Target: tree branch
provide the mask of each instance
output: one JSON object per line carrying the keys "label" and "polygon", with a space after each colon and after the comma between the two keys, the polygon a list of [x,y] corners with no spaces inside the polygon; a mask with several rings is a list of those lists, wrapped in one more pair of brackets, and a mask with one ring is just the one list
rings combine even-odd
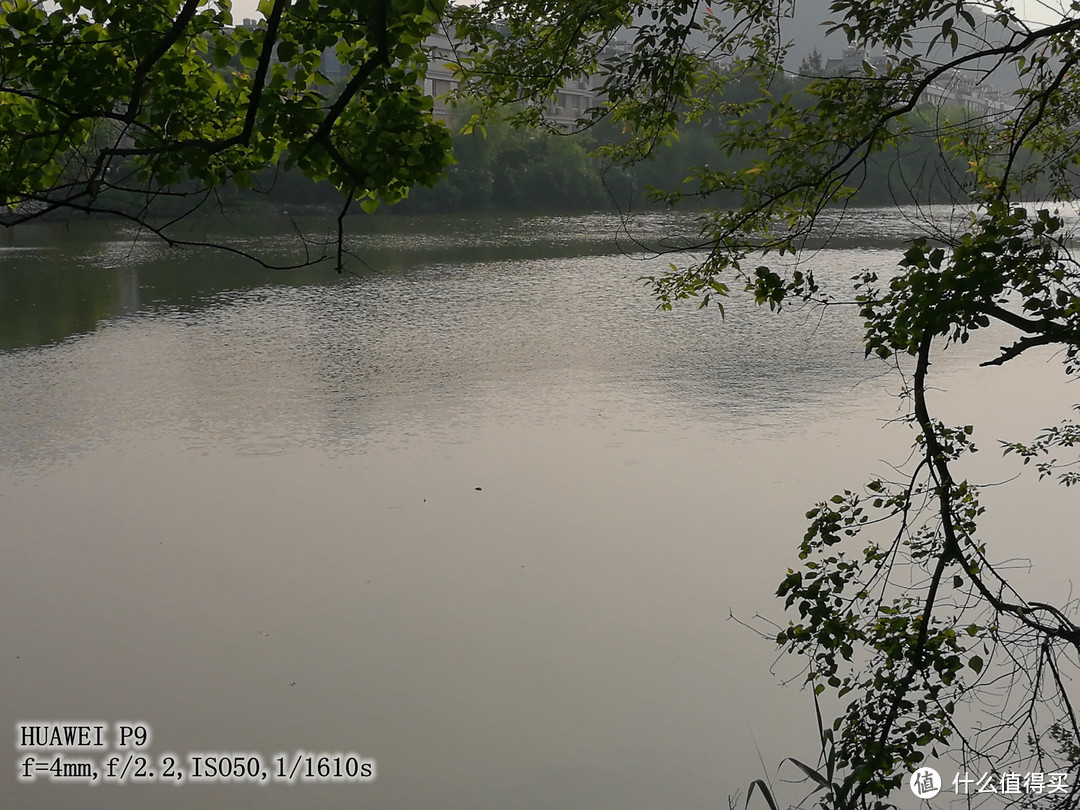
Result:
{"label": "tree branch", "polygon": [[187,0],[170,28],[153,49],[140,60],[133,74],[131,96],[127,109],[122,118],[129,123],[134,122],[139,111],[146,80],[151,69],[179,39],[201,4],[201,0]]}

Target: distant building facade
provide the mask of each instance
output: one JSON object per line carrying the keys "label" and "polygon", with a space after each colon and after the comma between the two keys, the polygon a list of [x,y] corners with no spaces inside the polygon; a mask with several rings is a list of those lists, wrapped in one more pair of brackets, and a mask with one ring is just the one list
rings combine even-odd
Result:
{"label": "distant building facade", "polygon": [[[977,83],[971,78],[958,71],[950,71],[928,86],[921,97],[926,103],[939,108],[953,106],[962,108],[972,115],[1006,115],[1011,109],[1004,94],[990,87]],[[827,59],[824,70],[826,76],[865,76],[868,69],[873,76],[886,73],[896,57],[888,54],[874,55],[862,48],[850,47],[844,49],[840,58]]]}
{"label": "distant building facade", "polygon": [[[433,99],[435,118],[445,121],[451,117],[453,109],[447,99],[459,84],[453,69],[457,62],[457,44],[442,30],[431,34],[425,41],[424,46],[428,53],[428,64],[423,84],[424,93]],[[545,119],[567,130],[573,129],[577,121],[584,116],[585,112],[599,103],[600,97],[597,83],[593,77],[583,76],[569,82],[558,91],[556,98],[545,112]],[[321,72],[330,80],[336,82],[343,80],[348,75],[349,67],[340,62],[333,48],[328,48],[322,52]],[[242,27],[251,29],[263,24],[263,20],[243,19]]]}
{"label": "distant building facade", "polygon": [[[457,45],[444,31],[436,31],[425,40],[425,47],[428,53],[428,64],[424,82],[424,92],[434,100],[434,115],[444,121],[452,115],[452,108],[448,102],[448,96],[459,86],[454,67],[458,64]],[[598,104],[600,96],[592,77],[582,76],[568,82],[557,92],[556,98],[544,113],[545,119],[567,130],[573,129],[576,123],[588,109]]]}
{"label": "distant building facade", "polygon": [[828,59],[825,64],[825,75],[831,76],[856,75],[865,75],[867,65],[874,74],[881,74],[886,73],[893,58],[889,55],[872,55],[865,48],[847,47],[842,52],[841,57]]}

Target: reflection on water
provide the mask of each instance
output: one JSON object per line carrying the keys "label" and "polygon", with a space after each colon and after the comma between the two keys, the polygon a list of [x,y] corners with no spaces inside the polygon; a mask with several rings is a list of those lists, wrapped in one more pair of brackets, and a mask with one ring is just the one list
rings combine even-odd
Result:
{"label": "reflection on water", "polygon": [[[194,305],[151,307],[105,324],[91,336],[70,340],[51,351],[0,355],[4,383],[23,405],[4,414],[5,455],[11,460],[48,461],[139,426],[166,427],[194,448],[272,437],[286,446],[329,444],[338,453],[360,445],[374,429],[406,419],[418,430],[440,434],[491,416],[512,417],[519,391],[553,400],[578,395],[582,386],[614,389],[621,400],[637,398],[716,410],[735,430],[752,423],[755,430],[784,425],[796,404],[828,396],[842,410],[854,384],[880,370],[867,367],[857,349],[858,324],[849,312],[768,314],[736,302],[728,306],[726,324],[717,311],[691,308],[660,314],[637,278],[658,269],[657,260],[617,255],[428,266],[328,285],[269,286],[219,292]],[[844,278],[859,268],[866,253],[833,250],[824,271]]]}
{"label": "reflection on water", "polygon": [[[199,309],[226,292],[258,289],[267,285],[329,285],[346,281],[330,271],[331,261],[295,270],[272,270],[221,252],[195,248],[171,248],[147,234],[119,223],[75,223],[66,226],[40,225],[9,232],[8,243],[0,247],[0,350],[47,344],[93,330],[100,322],[144,309]],[[366,279],[387,275],[407,275],[437,267],[461,270],[483,264],[515,263],[549,259],[584,259],[611,255],[636,256],[640,261],[701,245],[700,225],[695,215],[655,212],[627,217],[601,214],[586,216],[359,217],[350,221],[346,247],[354,258],[351,271]],[[820,216],[820,233],[808,246],[820,246],[827,236],[830,250],[818,267],[827,266],[835,249],[850,249],[854,254],[888,251],[887,267],[895,267],[896,249],[917,236],[929,235],[922,224],[928,212],[942,232],[962,227],[968,217],[960,210],[935,206],[924,212],[916,209],[829,209]],[[332,255],[335,235],[326,230],[325,223],[281,218],[193,220],[183,237],[194,242],[214,242],[257,255],[272,265],[288,265]],[[665,270],[667,262],[652,266],[637,264],[639,272]],[[1064,211],[1067,221],[1076,225],[1076,212]]]}
{"label": "reflection on water", "polygon": [[[40,225],[14,231],[0,251],[0,350],[47,344],[90,331],[103,321],[145,309],[199,309],[224,292],[258,289],[267,285],[310,286],[344,281],[330,270],[330,262],[296,270],[271,270],[227,254],[194,248],[173,248],[124,224],[76,222],[66,226]],[[645,258],[700,244],[700,229],[695,216],[662,212],[623,217],[614,215],[510,217],[498,215],[463,217],[376,217],[351,220],[347,249],[359,260],[352,267],[362,278],[413,273],[436,267],[449,268],[550,259],[570,259],[622,254]],[[192,241],[214,241],[261,257],[269,264],[286,265],[330,255],[334,240],[323,223],[279,219],[196,220],[182,236]],[[822,227],[836,246],[864,251],[877,247],[891,250],[919,233],[914,218],[876,209],[825,212]]]}
{"label": "reflection on water", "polygon": [[[878,419],[893,416],[898,383],[882,364],[861,359],[857,313],[843,307],[772,315],[733,301],[725,316],[689,307],[660,314],[637,279],[666,267],[667,259],[647,250],[621,251],[627,231],[652,248],[671,232],[693,233],[692,221],[659,216],[625,225],[614,217],[377,221],[379,230],[356,237],[372,270],[340,280],[327,269],[275,274],[211,254],[172,251],[119,234],[79,233],[7,250],[0,295],[7,352],[0,354],[0,508],[4,516],[0,611],[28,620],[5,622],[0,650],[1,726],[27,719],[144,719],[154,727],[153,751],[354,751],[378,761],[379,777],[369,785],[97,787],[22,785],[0,770],[0,806],[134,807],[594,808],[716,807],[761,773],[755,744],[769,763],[813,749],[806,695],[774,686],[771,648],[727,617],[779,616],[771,595],[797,541],[807,503],[863,479],[878,458],[901,459],[910,436],[901,425],[882,431]],[[811,260],[822,280],[842,282],[864,267],[893,267],[896,249],[867,245],[818,252]],[[992,378],[955,377],[954,387],[1007,412],[1008,368]],[[1025,381],[1025,411],[1050,397],[1036,382]],[[273,245],[251,229],[235,244]]]}

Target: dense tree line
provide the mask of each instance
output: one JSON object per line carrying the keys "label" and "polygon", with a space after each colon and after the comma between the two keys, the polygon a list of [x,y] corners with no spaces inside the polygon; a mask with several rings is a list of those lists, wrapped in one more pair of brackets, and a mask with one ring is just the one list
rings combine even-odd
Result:
{"label": "dense tree line", "polygon": [[[443,178],[430,187],[416,187],[389,211],[403,213],[429,212],[635,209],[651,205],[664,205],[671,192],[678,192],[684,205],[702,204],[698,191],[699,169],[736,172],[750,168],[765,155],[764,150],[728,154],[718,145],[716,136],[732,123],[717,113],[683,124],[675,136],[632,165],[620,165],[590,156],[597,146],[618,141],[620,133],[605,121],[574,134],[518,128],[503,120],[493,120],[481,131],[459,132],[469,116],[463,112],[451,118],[453,160]],[[852,200],[855,204],[870,205],[950,203],[962,198],[971,179],[966,157],[943,147],[940,137],[941,123],[950,120],[961,124],[972,116],[959,106],[943,109],[926,106],[917,112],[917,124],[904,141],[868,159]],[[340,206],[341,196],[329,184],[308,182],[297,174],[265,171],[256,185],[278,206]],[[806,91],[811,78],[782,73],[774,79],[769,91],[791,96],[797,109],[807,109],[812,102]],[[748,76],[725,87],[725,104],[743,104],[755,101],[761,88]],[[708,204],[736,205],[741,201],[738,192],[708,194]],[[232,199],[256,202],[258,197],[241,195]],[[759,120],[764,111],[754,113]]]}

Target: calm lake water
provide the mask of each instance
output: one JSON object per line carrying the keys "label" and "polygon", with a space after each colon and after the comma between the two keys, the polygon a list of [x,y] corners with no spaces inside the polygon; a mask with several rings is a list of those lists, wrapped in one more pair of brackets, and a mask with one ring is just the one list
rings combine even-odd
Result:
{"label": "calm lake water", "polygon": [[[764,313],[735,298],[726,309],[659,311],[637,278],[663,270],[672,259],[655,250],[693,232],[686,216],[358,219],[350,247],[367,265],[342,278],[327,268],[270,272],[224,254],[175,250],[108,226],[45,227],[18,232],[0,248],[0,726],[13,731],[18,721],[139,721],[151,727],[150,758],[204,752],[257,752],[273,772],[277,754],[350,752],[376,762],[377,778],[367,783],[63,785],[17,781],[14,746],[0,772],[0,806],[16,808],[319,808],[584,810],[719,807],[786,756],[814,758],[813,710],[792,663],[740,622],[785,621],[773,591],[794,557],[810,504],[905,459],[911,431],[894,423],[903,379],[894,367],[862,359],[858,315],[847,307]],[[1003,369],[975,369],[999,345],[992,336],[943,355],[935,365],[942,415],[987,426],[976,475],[1000,481],[1016,470],[995,457],[994,437],[1018,439],[1060,419],[1074,396],[1049,356],[1031,357]],[[1049,600],[1063,596],[1079,556],[1067,495],[1021,482],[990,495],[998,553],[1043,562],[1019,577]],[[805,258],[824,281],[840,284],[862,268],[893,268],[911,227],[895,213],[858,212],[839,229],[843,238]],[[284,257],[293,240],[284,221],[229,225],[231,244]]]}

